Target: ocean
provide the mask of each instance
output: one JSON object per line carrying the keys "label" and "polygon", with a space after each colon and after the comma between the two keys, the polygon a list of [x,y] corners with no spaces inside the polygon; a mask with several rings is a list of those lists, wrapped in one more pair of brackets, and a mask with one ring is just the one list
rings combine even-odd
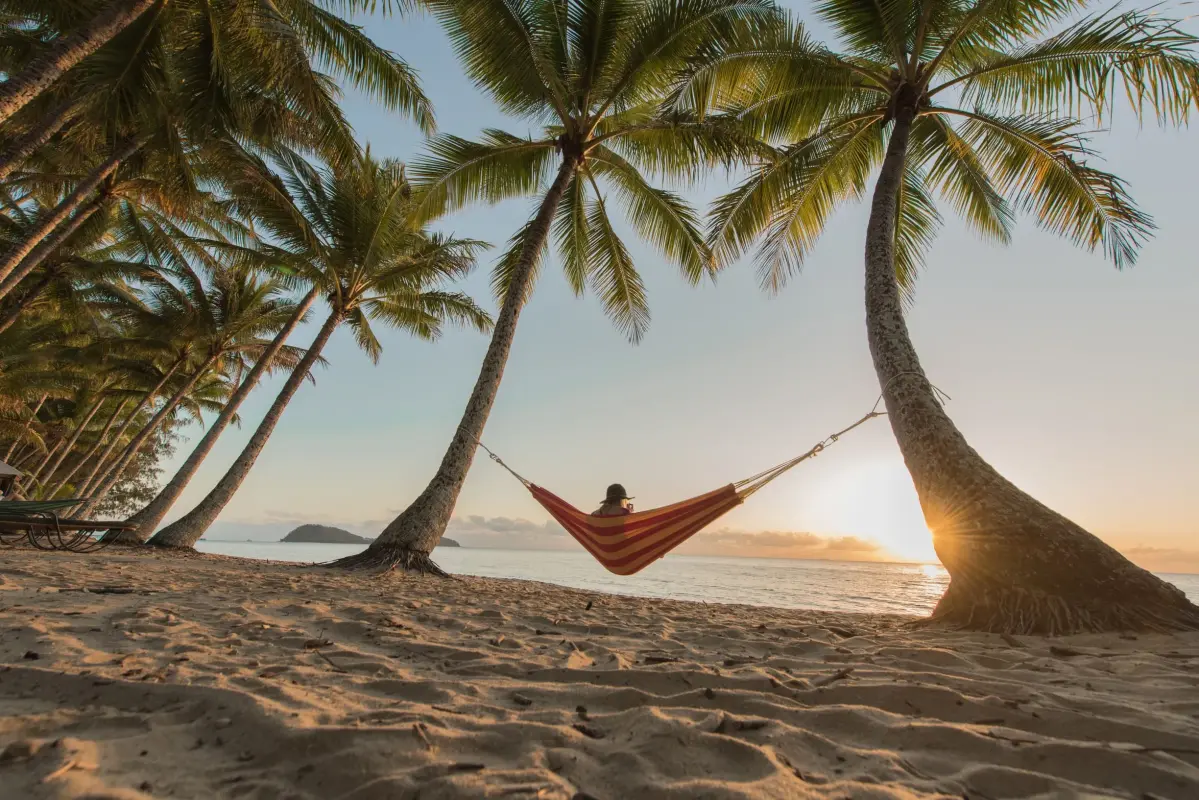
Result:
{"label": "ocean", "polygon": [[[539,581],[600,592],[658,598],[844,612],[928,615],[948,583],[948,573],[939,565],[669,555],[634,576],[622,577],[608,573],[584,552],[474,548],[437,548],[433,558],[443,569],[456,574]],[[198,544],[199,551],[248,558],[308,563],[329,561],[362,550],[361,545],[244,542],[205,540]],[[1199,602],[1199,574],[1160,574],[1162,578],[1182,588],[1192,600]]]}

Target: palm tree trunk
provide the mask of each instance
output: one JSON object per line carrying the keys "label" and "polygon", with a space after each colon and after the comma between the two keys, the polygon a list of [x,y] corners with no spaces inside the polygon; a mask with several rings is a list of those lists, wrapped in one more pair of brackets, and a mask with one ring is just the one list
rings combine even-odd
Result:
{"label": "palm tree trunk", "polygon": [[314,288],[305,297],[290,320],[277,334],[231,397],[205,434],[173,477],[145,507],[125,521],[138,527],[134,531],[111,532],[113,540],[124,543],[141,543],[147,541],[185,489],[223,432],[231,422],[243,401],[248,397],[314,301],[317,293]]}
{"label": "palm tree trunk", "polygon": [[42,475],[45,468],[65,443],[65,438],[60,437],[53,447],[48,448],[45,455],[37,467],[26,475],[27,480],[27,484],[30,489],[41,484]]}
{"label": "palm tree trunk", "polygon": [[102,467],[111,466],[113,453],[118,444],[125,433],[144,408],[153,400],[182,364],[182,359],[175,362],[167,372],[163,375],[155,386],[145,394],[119,428],[101,455],[96,461],[78,493],[82,497],[88,497],[91,489],[96,483]]}
{"label": "palm tree trunk", "polygon": [[14,438],[7,451],[3,459],[5,463],[10,463],[13,453],[19,442],[23,440],[25,436],[30,430],[41,408],[48,396],[48,393],[44,393],[40,398],[34,407],[25,425],[22,430],[22,436]]}
{"label": "palm tree trunk", "polygon": [[[66,458],[73,450],[84,430],[94,416],[99,410],[103,402],[102,395],[88,410],[84,417],[74,429],[65,446],[59,454],[52,467],[46,473],[47,484],[57,472]],[[52,499],[58,488],[62,484],[56,484],[55,489],[42,495],[47,499]]]}
{"label": "palm tree trunk", "polygon": [[99,187],[102,182],[114,173],[123,161],[133,155],[142,145],[142,140],[136,140],[125,145],[85,177],[50,213],[45,216],[28,236],[0,259],[0,298],[6,295],[15,283],[8,280],[17,266],[29,256],[31,251],[71,215]]}
{"label": "palm tree trunk", "polygon": [[304,356],[288,378],[257,428],[237,458],[211,491],[190,512],[161,530],[150,541],[150,545],[178,548],[192,548],[212,524],[235,494],[252,468],[289,403],[317,360],[332,334],[344,319],[338,311],[332,311]]}
{"label": "palm tree trunk", "polygon": [[41,119],[37,125],[11,147],[0,159],[0,181],[2,181],[28,158],[43,146],[66,125],[73,115],[78,105],[72,101],[61,104]]}
{"label": "palm tree trunk", "polygon": [[382,531],[380,536],[362,553],[333,562],[330,566],[368,569],[401,567],[410,571],[445,575],[428,556],[444,533],[469,470],[481,436],[497,395],[516,330],[518,319],[532,285],[536,260],[547,241],[553,216],[576,171],[577,160],[565,156],[556,177],[544,197],[521,251],[494,328],[492,337],[462,419],[435,475],[421,495]]}
{"label": "palm tree trunk", "polygon": [[117,461],[100,480],[93,490],[92,497],[78,512],[80,516],[85,518],[102,498],[115,486],[128,466],[151,435],[155,434],[166,419],[186,396],[217,358],[210,356],[163,405],[151,419],[133,438],[128,444]]}
{"label": "palm tree trunk", "polygon": [[124,0],[120,2],[112,2],[107,9],[78,30],[64,37],[4,83],[0,92],[0,125],[56,81],[65,72],[109,41],[159,0]]}
{"label": "palm tree trunk", "polygon": [[865,249],[867,330],[872,358],[883,391],[890,423],[915,486],[939,557],[951,576],[951,584],[934,611],[933,620],[964,628],[1009,633],[1059,634],[1130,629],[1171,630],[1199,628],[1199,610],[1179,590],[1138,567],[1102,541],[1025,493],[1001,476],[968,443],[944,411],[922,369],[906,327],[894,265],[894,239],[898,197],[914,108],[900,108],[873,198]]}
{"label": "palm tree trunk", "polygon": [[[38,243],[9,275],[0,282],[0,299],[6,297],[38,266],[50,255],[54,252],[107,202],[107,198],[100,195],[78,209],[74,215],[54,230],[52,234]],[[36,297],[49,281],[49,275],[46,281],[15,303],[13,307],[0,322],[0,333],[7,329],[20,315],[26,306]]]}
{"label": "palm tree trunk", "polygon": [[129,401],[126,397],[118,403],[116,407],[99,433],[96,440],[85,454],[75,462],[73,466],[59,480],[50,492],[50,497],[55,497],[69,482],[80,468],[92,459],[103,445],[108,433]]}

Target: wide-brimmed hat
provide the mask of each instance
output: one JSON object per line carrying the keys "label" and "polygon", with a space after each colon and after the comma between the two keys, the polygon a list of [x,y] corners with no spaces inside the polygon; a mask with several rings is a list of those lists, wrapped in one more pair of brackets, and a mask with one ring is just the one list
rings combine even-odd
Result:
{"label": "wide-brimmed hat", "polygon": [[627,495],[625,488],[620,484],[612,484],[607,488],[606,493],[605,503],[615,501],[634,499]]}

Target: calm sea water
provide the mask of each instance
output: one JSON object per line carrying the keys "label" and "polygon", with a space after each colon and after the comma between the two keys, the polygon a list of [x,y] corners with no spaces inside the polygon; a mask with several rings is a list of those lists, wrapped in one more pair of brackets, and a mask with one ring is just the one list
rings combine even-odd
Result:
{"label": "calm sea water", "polygon": [[[438,548],[433,555],[438,564],[451,573],[489,577],[526,579],[603,592],[648,597],[848,612],[884,612],[922,615],[930,612],[948,583],[948,574],[938,565],[706,557],[671,555],[634,576],[622,577],[608,573],[586,553],[578,552],[461,548]],[[360,551],[360,545],[240,542],[209,540],[199,542],[198,550],[231,556],[308,563],[327,561]],[[1163,574],[1163,578],[1182,588],[1193,599],[1199,601],[1199,575]]]}

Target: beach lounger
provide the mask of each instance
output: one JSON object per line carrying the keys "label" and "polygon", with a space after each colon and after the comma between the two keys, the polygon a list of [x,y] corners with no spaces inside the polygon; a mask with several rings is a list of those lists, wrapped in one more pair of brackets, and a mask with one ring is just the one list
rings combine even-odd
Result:
{"label": "beach lounger", "polygon": [[46,550],[64,550],[81,553],[99,550],[107,544],[94,535],[110,530],[133,530],[137,527],[123,522],[80,520],[59,517],[57,511],[81,505],[86,499],[73,499],[38,501],[0,501],[0,544],[15,544],[24,540],[36,548]]}

